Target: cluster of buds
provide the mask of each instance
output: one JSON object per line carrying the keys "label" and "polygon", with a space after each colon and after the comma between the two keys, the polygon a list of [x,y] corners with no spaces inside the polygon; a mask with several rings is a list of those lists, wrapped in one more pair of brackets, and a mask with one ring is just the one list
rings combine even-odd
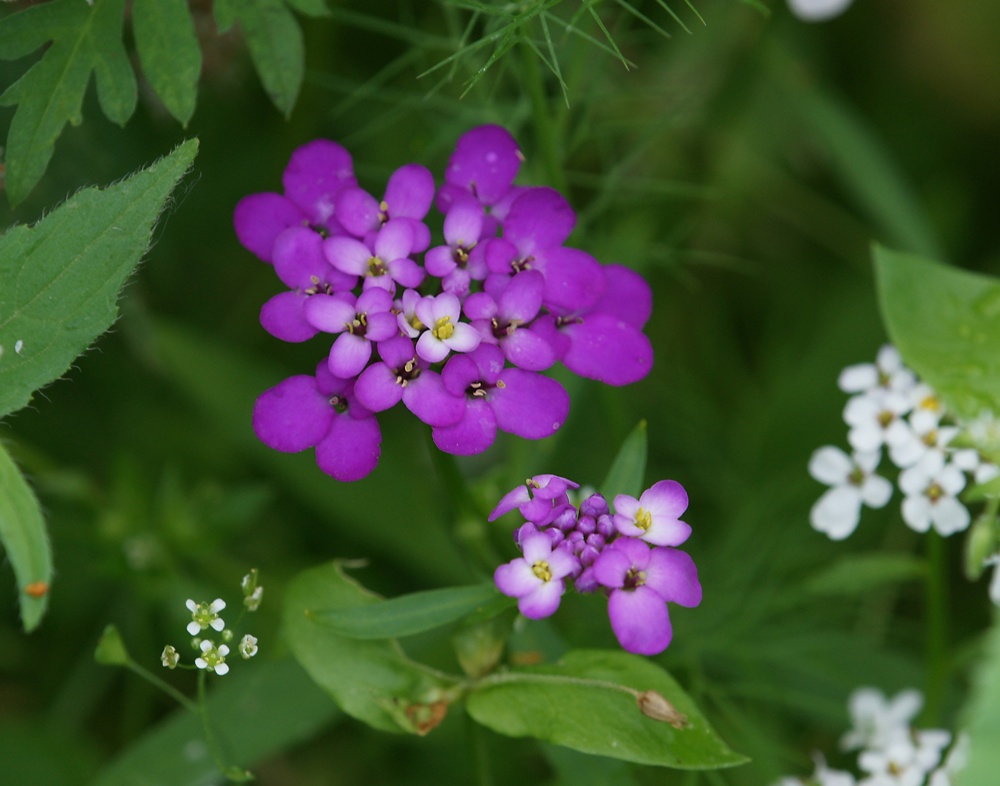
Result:
{"label": "cluster of buds", "polygon": [[[964,767],[968,758],[969,740],[967,734],[959,734],[953,745],[950,731],[940,729],[920,730],[914,728],[911,722],[922,706],[923,699],[918,690],[906,690],[889,700],[875,688],[860,688],[850,696],[849,707],[853,728],[841,738],[841,748],[846,751],[859,750],[857,766],[862,775],[858,777],[850,772],[830,769],[820,753],[815,754],[816,766],[814,774],[805,780],[792,777],[783,778],[774,786],[954,786],[956,776]],[[944,752],[950,744],[951,748],[945,757]]]}
{"label": "cluster of buds", "polygon": [[656,483],[637,499],[623,494],[614,498],[614,514],[602,494],[590,495],[577,506],[570,502],[568,492],[579,484],[555,475],[537,475],[504,496],[490,516],[490,521],[516,508],[526,521],[514,531],[514,539],[524,556],[497,568],[493,577],[500,592],[518,599],[519,611],[533,620],[548,617],[557,610],[569,578],[577,592],[601,592],[608,596],[611,627],[622,647],[632,653],[651,655],[661,652],[668,646],[673,635],[666,602],[693,608],[701,602],[702,592],[694,562],[688,554],[675,548],[688,539],[692,528],[678,518],[687,509],[688,497],[681,485],[669,479]]}
{"label": "cluster of buds", "polygon": [[[226,604],[221,598],[211,602],[196,603],[193,599],[188,599],[185,604],[193,617],[186,628],[192,639],[191,644],[197,655],[194,664],[196,668],[206,670],[221,676],[227,674],[230,668],[225,659],[231,651],[228,645],[234,638],[233,630],[227,627],[219,614],[226,609]],[[258,610],[264,589],[257,584],[258,572],[256,567],[242,579],[241,585],[244,597],[245,611],[252,612]],[[258,654],[257,637],[247,634],[242,637],[236,649],[245,660]],[[165,668],[174,669],[180,664],[180,655],[174,646],[166,645],[161,655],[161,663]],[[207,630],[219,633],[222,641],[218,642],[200,635]]]}
{"label": "cluster of buds", "polygon": [[[319,467],[337,480],[350,481],[366,477],[378,465],[381,437],[376,415],[401,402],[431,429],[437,448],[460,456],[481,453],[493,444],[499,429],[531,440],[551,436],[561,427],[569,411],[569,395],[558,382],[539,373],[560,362],[579,375],[620,386],[646,377],[652,365],[652,348],[642,329],[651,313],[651,291],[642,276],[620,265],[603,265],[587,253],[564,245],[576,223],[575,212],[555,189],[512,185],[524,159],[513,137],[498,125],[473,128],[459,139],[439,187],[426,167],[410,163],[392,173],[381,201],[357,185],[349,152],[331,140],[316,140],[297,149],[283,175],[284,194],[260,193],[243,198],[235,209],[234,226],[242,245],[270,264],[287,288],[263,305],[260,324],[272,335],[287,342],[307,341],[321,332],[336,338],[314,375],[294,375],[259,396],[252,419],[257,437],[274,449],[294,453],[314,446]],[[444,216],[443,243],[434,246],[425,218],[433,203]]]}
{"label": "cluster of buds", "polygon": [[847,439],[853,450],[850,456],[835,446],[826,446],[815,451],[809,463],[809,472],[815,479],[832,487],[813,506],[810,518],[813,527],[836,540],[848,537],[858,526],[862,504],[876,509],[885,506],[894,492],[892,482],[875,473],[886,447],[891,462],[901,470],[897,482],[904,495],[901,514],[906,524],[917,532],[926,532],[932,527],[944,537],[969,528],[970,512],[957,496],[968,485],[967,474],[975,484],[982,484],[1000,476],[1000,470],[986,443],[977,436],[988,428],[984,423],[964,424],[951,416],[941,398],[906,366],[895,348],[888,344],[880,349],[876,362],[849,366],[839,376],[839,387],[851,395],[842,415],[849,428]]}

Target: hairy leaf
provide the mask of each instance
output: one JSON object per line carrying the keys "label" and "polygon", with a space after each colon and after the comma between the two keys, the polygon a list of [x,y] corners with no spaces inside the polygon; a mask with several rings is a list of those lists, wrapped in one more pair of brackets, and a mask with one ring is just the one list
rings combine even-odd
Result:
{"label": "hairy leaf", "polygon": [[191,165],[199,146],[196,139],[183,143],[168,156],[123,181],[106,189],[90,188],[80,191],[33,227],[15,226],[0,238],[0,392],[0,417],[27,405],[33,392],[63,375],[81,352],[113,323],[117,315],[117,294],[149,245],[153,225],[175,185]]}
{"label": "hairy leaf", "polygon": [[179,121],[186,126],[194,112],[202,61],[201,52],[196,36],[193,22],[185,0],[136,0],[133,6],[133,24],[136,46],[145,76],[170,113]]}
{"label": "hairy leaf", "polygon": [[[574,650],[555,665],[528,667],[488,676],[474,686],[467,699],[467,710],[476,721],[502,734],[515,737],[530,736],[580,751],[639,763],[685,769],[713,769],[743,764],[749,759],[732,751],[715,733],[697,707],[667,672],[643,658],[629,653],[594,650]],[[640,708],[637,695],[654,690],[687,719],[676,727],[667,721],[654,719]]]}
{"label": "hairy leaf", "polygon": [[1000,279],[961,270],[915,255],[898,252],[876,245],[873,251],[875,270],[883,317],[888,333],[908,365],[945,399],[951,409],[963,418],[975,418],[985,409],[1000,413]]}
{"label": "hairy leaf", "polygon": [[0,443],[0,541],[13,568],[20,594],[21,621],[28,633],[38,626],[47,607],[49,586],[52,580],[51,551],[41,510],[37,499],[4,447]]}
{"label": "hairy leaf", "polygon": [[109,119],[123,126],[131,115],[136,105],[136,81],[121,39],[124,0],[96,0],[92,6],[78,0],[54,0],[49,3],[34,6],[0,20],[0,59],[14,59],[25,56],[48,41],[53,41],[42,58],[0,96],[0,106],[19,105],[10,126],[6,154],[6,186],[11,204],[20,203],[40,179],[51,157],[55,143],[66,123],[78,124],[82,118],[82,103],[92,71],[95,75],[100,106]]}

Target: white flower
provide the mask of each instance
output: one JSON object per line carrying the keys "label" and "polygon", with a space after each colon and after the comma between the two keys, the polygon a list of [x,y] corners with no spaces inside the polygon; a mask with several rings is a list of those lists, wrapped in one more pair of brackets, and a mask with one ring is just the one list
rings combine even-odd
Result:
{"label": "white flower", "polygon": [[793,14],[803,21],[812,22],[826,21],[837,16],[845,11],[850,5],[853,0],[787,0]]}
{"label": "white flower", "polygon": [[978,450],[972,448],[956,450],[952,455],[952,462],[962,470],[972,473],[976,484],[983,484],[1000,476],[1000,467],[990,461],[984,461]]}
{"label": "white flower", "polygon": [[851,427],[848,434],[848,441],[855,450],[866,452],[876,451],[884,444],[893,445],[908,439],[909,427],[902,418],[911,408],[911,404],[907,396],[899,392],[877,388],[869,392],[852,397],[846,404],[843,414],[844,421]]}
{"label": "white flower", "polygon": [[[868,393],[880,388],[908,395],[916,386],[916,375],[903,365],[902,359],[894,346],[887,344],[879,349],[875,364],[868,363],[852,365],[844,369],[839,376],[838,385],[845,393]],[[851,0],[800,0],[796,3],[789,0],[794,9],[795,5],[818,7],[822,5],[829,6],[836,4],[846,7]]]}
{"label": "white flower", "polygon": [[810,514],[810,520],[814,529],[827,534],[831,539],[842,540],[854,532],[859,520],[862,503],[874,508],[882,508],[892,496],[892,484],[883,477],[873,474],[881,458],[881,452],[867,453],[854,452],[850,458],[841,450],[833,446],[825,446],[814,452],[809,463],[809,473],[814,479],[831,486],[814,505]]}
{"label": "white flower", "polygon": [[237,648],[244,659],[248,659],[257,654],[258,648],[257,643],[258,639],[252,635],[246,634],[241,640]]}
{"label": "white flower", "polygon": [[923,409],[911,412],[905,437],[900,432],[900,437],[889,448],[890,459],[900,468],[908,468],[922,461],[931,453],[938,453],[942,462],[945,456],[945,447],[961,432],[957,426],[939,426],[937,416],[929,410]]}
{"label": "white flower", "polygon": [[199,669],[206,669],[220,675],[225,675],[229,670],[229,666],[223,661],[230,651],[227,645],[223,644],[216,647],[213,642],[204,639],[200,644],[200,649],[202,653],[201,657],[196,658],[195,663]]}
{"label": "white flower", "polygon": [[839,771],[828,768],[825,759],[821,754],[817,752],[812,755],[817,766],[811,779],[819,786],[855,786],[855,779],[852,774],[844,771]]}
{"label": "white flower", "polygon": [[899,486],[906,496],[902,504],[902,515],[907,525],[919,532],[927,532],[932,525],[940,535],[947,536],[966,529],[971,521],[968,509],[955,497],[965,486],[965,478],[961,470],[952,464],[943,464],[943,459],[936,461],[936,454],[930,454],[917,465],[903,471],[899,477]]}
{"label": "white flower", "polygon": [[862,748],[883,749],[899,737],[908,737],[911,721],[921,709],[923,702],[922,694],[916,690],[905,690],[888,701],[882,692],[874,688],[866,688],[855,689],[850,698],[848,705],[853,727],[839,742],[843,750],[851,750]]}
{"label": "white flower", "polygon": [[263,586],[257,586],[252,593],[244,598],[244,604],[249,612],[253,612],[257,610],[261,603],[263,590]]}
{"label": "white flower", "polygon": [[179,654],[174,647],[170,645],[166,645],[161,655],[161,661],[163,666],[172,670],[176,667],[179,661]]}
{"label": "white flower", "polygon": [[942,766],[933,772],[927,786],[954,786],[954,776],[964,769],[968,761],[970,739],[968,733],[962,732],[957,737]]}
{"label": "white flower", "polygon": [[947,409],[943,401],[933,389],[925,383],[921,382],[910,390],[909,395],[915,412],[923,412],[932,416],[939,422],[946,413]]}
{"label": "white flower", "polygon": [[883,749],[865,750],[859,755],[858,764],[860,769],[871,774],[879,783],[883,779],[891,778],[888,782],[902,786],[923,786],[927,775],[937,766],[941,758],[941,751],[952,741],[950,732],[943,730],[912,731],[912,735],[899,736]]}
{"label": "white flower", "polygon": [[191,599],[186,600],[186,607],[192,612],[192,621],[187,626],[188,633],[193,636],[209,627],[216,631],[222,631],[225,626],[224,621],[218,617],[218,612],[224,610],[226,605],[223,600],[217,599],[210,604],[204,603],[196,603]]}

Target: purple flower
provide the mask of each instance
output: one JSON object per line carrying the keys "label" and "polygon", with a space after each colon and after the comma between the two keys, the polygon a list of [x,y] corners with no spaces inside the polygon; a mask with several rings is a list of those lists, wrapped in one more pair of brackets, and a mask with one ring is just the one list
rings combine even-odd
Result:
{"label": "purple flower", "polygon": [[553,510],[553,505],[566,500],[566,492],[570,489],[580,488],[578,484],[566,478],[550,474],[541,474],[531,478],[505,495],[491,513],[487,521],[493,521],[516,507],[525,519],[536,524],[545,521]]}
{"label": "purple flower", "polygon": [[565,420],[569,407],[569,396],[559,382],[535,373],[514,368],[505,370],[503,354],[498,347],[482,343],[475,351],[451,357],[442,370],[442,379],[447,390],[456,396],[464,396],[466,408],[463,420],[447,428],[435,428],[432,434],[435,444],[443,451],[460,455],[473,455],[484,451],[493,443],[498,429],[529,439],[539,439],[553,435]]}
{"label": "purple flower", "polygon": [[337,269],[347,274],[364,277],[364,288],[377,287],[392,291],[396,281],[403,286],[413,288],[419,286],[424,278],[424,271],[409,256],[414,246],[414,236],[410,223],[398,218],[386,223],[374,236],[373,251],[364,243],[354,238],[344,236],[328,237],[324,243],[324,251],[329,262]]}
{"label": "purple flower", "polygon": [[453,204],[472,195],[485,206],[490,206],[500,201],[508,192],[523,160],[517,143],[506,129],[496,125],[484,125],[472,129],[459,137],[445,173],[445,184],[438,191],[437,204],[442,213],[447,213]]}
{"label": "purple flower", "polygon": [[566,549],[561,546],[553,547],[549,536],[537,530],[521,536],[520,543],[524,556],[497,568],[494,575],[494,581],[499,590],[506,595],[518,598],[518,609],[526,618],[539,619],[547,617],[556,611],[565,588],[564,578],[579,569],[579,561]]}
{"label": "purple flower", "polygon": [[666,601],[671,601],[687,607],[697,606],[701,602],[702,592],[693,560],[684,552],[669,548],[651,548],[641,540],[626,537],[618,539],[603,550],[593,563],[594,578],[602,585],[612,589],[608,608],[612,629],[623,648],[636,654],[653,655],[663,651],[671,642],[672,632]]}
{"label": "purple flower", "polygon": [[507,360],[521,368],[532,371],[540,371],[549,368],[556,360],[555,352],[546,339],[532,330],[529,323],[536,317],[541,307],[545,279],[538,271],[526,270],[512,276],[496,302],[486,292],[473,294],[464,302],[463,309],[486,342],[499,344]]}
{"label": "purple flower", "polygon": [[444,225],[444,235],[447,244],[429,249],[423,262],[428,273],[441,278],[444,290],[461,297],[468,294],[471,280],[484,280],[488,273],[485,261],[484,246],[478,244],[483,231],[484,217],[483,208],[476,200],[466,198],[452,206],[445,218]]}
{"label": "purple flower", "polygon": [[420,357],[432,363],[440,362],[446,358],[451,351],[462,352],[470,352],[480,345],[481,336],[471,325],[459,321],[461,310],[461,304],[456,296],[448,293],[443,293],[435,297],[426,297],[415,303],[415,313],[420,322],[427,327],[417,341],[416,350]]}
{"label": "purple flower", "polygon": [[427,369],[427,363],[416,358],[412,340],[404,336],[397,336],[378,343],[378,351],[382,360],[367,367],[360,375],[355,385],[355,394],[360,402],[373,412],[380,412],[390,408],[402,400],[408,409],[424,422],[432,426],[448,426],[458,422],[463,417],[465,410],[464,400],[451,394],[444,388],[440,375]]}
{"label": "purple flower", "polygon": [[334,377],[322,362],[317,369],[316,376],[298,375],[289,378],[258,396],[253,412],[253,428],[259,439],[270,447],[283,452],[297,452],[315,446],[317,463],[324,472],[340,481],[358,480],[370,474],[377,464],[380,453],[381,435],[376,418],[353,398],[353,381]]}
{"label": "purple flower", "polygon": [[427,249],[430,242],[430,232],[422,221],[428,212],[434,198],[435,189],[434,178],[430,171],[418,164],[408,164],[396,170],[389,179],[383,200],[379,202],[366,191],[358,187],[346,187],[337,194],[336,205],[338,218],[346,230],[357,237],[363,237],[369,233],[377,231],[391,219],[400,219],[409,223],[414,234],[413,251],[418,253]]}
{"label": "purple flower", "polygon": [[304,306],[304,315],[309,324],[324,332],[341,334],[330,349],[329,366],[331,373],[345,379],[357,376],[366,366],[371,356],[371,341],[383,341],[399,333],[396,315],[391,312],[392,295],[382,288],[373,288],[363,292],[355,301],[351,293],[340,293],[333,295],[314,295],[307,300]]}
{"label": "purple flower", "polygon": [[615,508],[614,525],[621,534],[641,539],[658,546],[677,546],[685,542],[691,534],[691,527],[678,518],[688,507],[688,497],[682,486],[674,480],[664,480],[656,483],[644,492],[638,500],[628,495],[616,495],[614,502]]}

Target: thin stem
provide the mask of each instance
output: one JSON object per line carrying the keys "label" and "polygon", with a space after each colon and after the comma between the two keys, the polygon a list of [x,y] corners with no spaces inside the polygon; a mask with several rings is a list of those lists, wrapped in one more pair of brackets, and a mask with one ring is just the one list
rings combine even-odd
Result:
{"label": "thin stem", "polygon": [[467,732],[478,786],[493,786],[493,780],[485,736],[483,728],[466,713]]}
{"label": "thin stem", "polygon": [[197,695],[198,701],[197,710],[202,722],[204,734],[211,754],[220,773],[231,781],[240,782],[245,782],[254,780],[253,774],[235,766],[226,766],[219,745],[212,728],[208,715],[205,687],[207,670],[198,670]]}
{"label": "thin stem", "polygon": [[922,718],[924,726],[937,726],[940,722],[943,701],[950,667],[948,612],[947,542],[933,529],[927,536],[927,556],[929,567],[926,585],[927,595],[926,688],[925,686],[926,702]]}
{"label": "thin stem", "polygon": [[198,705],[175,688],[154,674],[130,659],[125,665],[130,670],[164,692],[169,695],[188,710],[196,714],[200,711]]}
{"label": "thin stem", "polygon": [[534,123],[540,152],[542,156],[547,178],[551,186],[561,193],[566,193],[567,187],[559,142],[551,115],[537,56],[529,45],[521,45],[522,74],[532,105]]}

